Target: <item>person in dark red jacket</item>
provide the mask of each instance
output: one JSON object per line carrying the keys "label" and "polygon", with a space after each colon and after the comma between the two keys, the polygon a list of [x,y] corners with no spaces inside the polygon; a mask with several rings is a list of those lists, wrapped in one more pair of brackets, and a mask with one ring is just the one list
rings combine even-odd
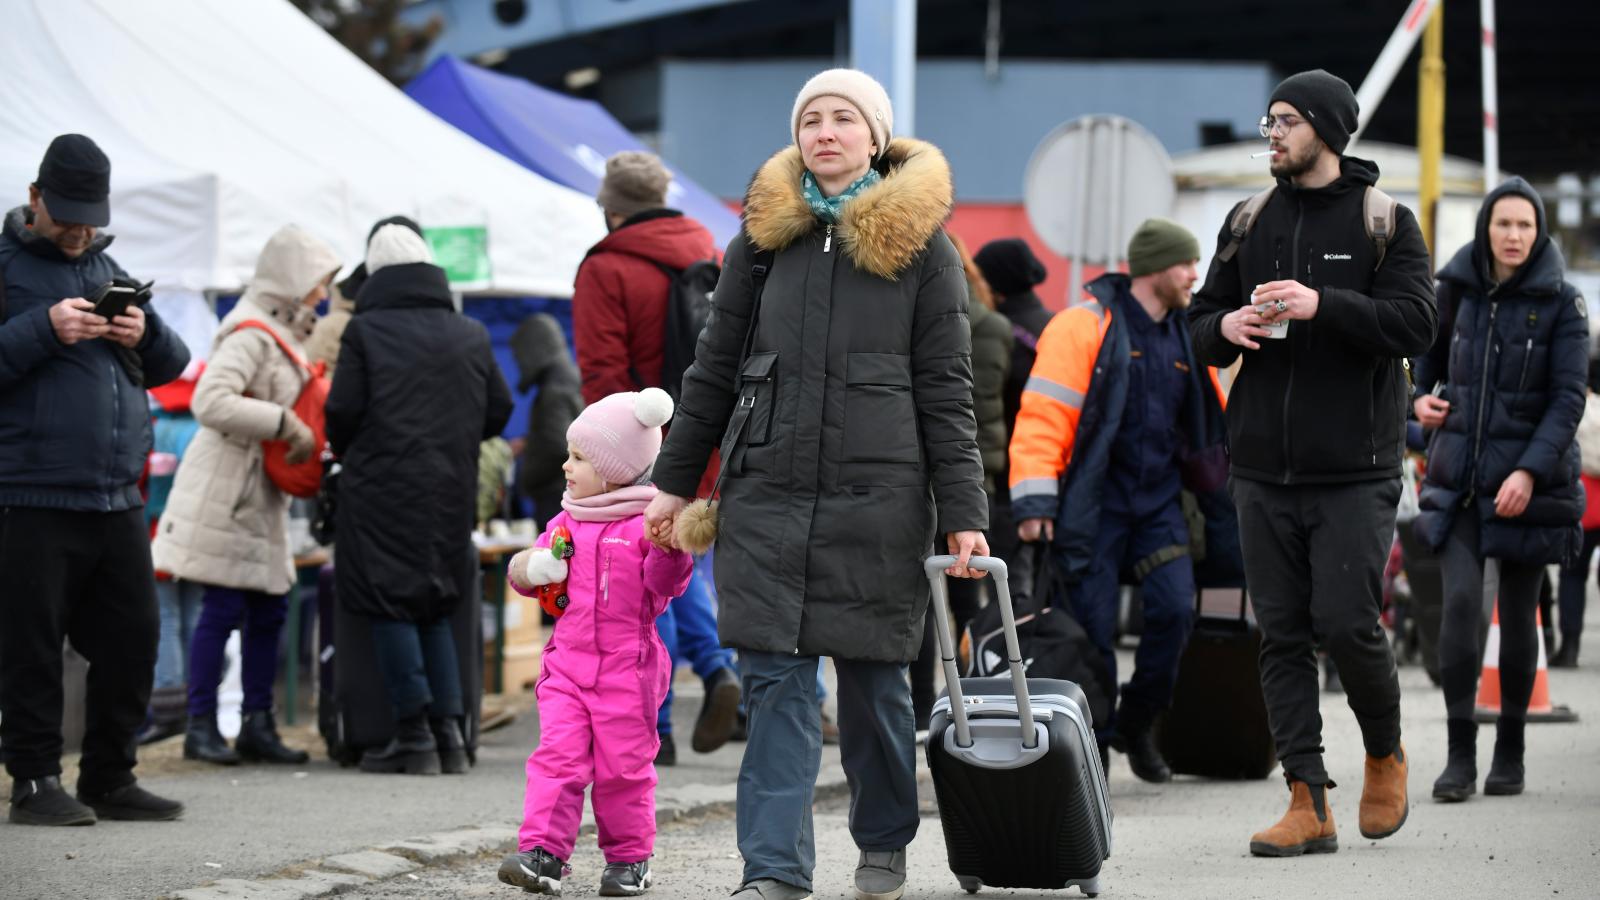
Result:
{"label": "person in dark red jacket", "polygon": [[[592,404],[611,394],[662,386],[667,303],[672,274],[700,261],[720,258],[709,231],[696,220],[666,206],[671,175],[655,154],[626,150],[610,157],[597,197],[610,233],[589,251],[579,269],[573,297],[574,341],[585,403]],[[698,753],[714,751],[729,739],[735,728],[741,689],[731,651],[720,647],[707,567],[700,565],[690,590],[672,603],[657,625],[675,663],[686,660],[705,683],[706,699],[697,720],[691,744]],[[657,720],[662,742],[658,765],[676,763],[676,747],[672,737],[670,714],[672,695],[670,691]]]}
{"label": "person in dark red jacket", "polygon": [[681,270],[699,261],[719,258],[711,233],[699,222],[665,205],[670,175],[656,155],[627,150],[611,157],[596,200],[605,212],[609,234],[589,251],[577,274],[573,300],[574,339],[585,403],[592,404],[611,394],[660,386],[666,318],[666,302],[670,280],[669,270]]}

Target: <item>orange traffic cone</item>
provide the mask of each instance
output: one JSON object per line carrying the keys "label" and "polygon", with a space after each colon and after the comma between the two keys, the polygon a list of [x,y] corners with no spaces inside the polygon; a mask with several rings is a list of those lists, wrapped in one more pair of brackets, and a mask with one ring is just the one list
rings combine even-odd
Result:
{"label": "orange traffic cone", "polygon": [[[1480,723],[1496,722],[1501,712],[1501,685],[1498,664],[1500,652],[1500,631],[1498,619],[1498,602],[1496,601],[1487,640],[1474,717]],[[1527,720],[1531,722],[1571,722],[1577,720],[1578,714],[1565,705],[1557,706],[1551,703],[1549,692],[1546,649],[1541,635],[1538,640],[1538,659],[1536,675],[1527,710]],[[1536,633],[1542,634],[1542,618],[1536,609]]]}

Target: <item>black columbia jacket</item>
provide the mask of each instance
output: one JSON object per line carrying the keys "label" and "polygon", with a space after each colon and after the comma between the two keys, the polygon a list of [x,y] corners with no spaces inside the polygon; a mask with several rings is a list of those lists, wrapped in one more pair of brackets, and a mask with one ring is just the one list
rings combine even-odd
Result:
{"label": "black columbia jacket", "polygon": [[[1341,159],[1342,177],[1320,189],[1302,189],[1283,178],[1235,255],[1226,262],[1214,258],[1190,315],[1191,337],[1200,363],[1228,367],[1244,350],[1221,334],[1221,317],[1247,303],[1255,285],[1291,278],[1321,293],[1315,318],[1291,322],[1285,339],[1261,338],[1259,350],[1246,352],[1227,401],[1231,473],[1236,477],[1287,485],[1350,482],[1398,477],[1404,445],[1406,413],[1411,394],[1406,359],[1424,352],[1433,344],[1437,315],[1428,252],[1412,212],[1399,205],[1382,263],[1361,219],[1365,188],[1378,180],[1376,164],[1349,157]],[[1219,233],[1218,251],[1231,239],[1232,212]]]}

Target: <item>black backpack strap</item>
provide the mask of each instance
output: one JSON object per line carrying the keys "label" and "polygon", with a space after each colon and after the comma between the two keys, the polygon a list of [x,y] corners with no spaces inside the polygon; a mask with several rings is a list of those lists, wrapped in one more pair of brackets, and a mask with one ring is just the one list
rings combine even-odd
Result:
{"label": "black backpack strap", "polygon": [[1234,256],[1261,212],[1275,191],[1275,185],[1261,191],[1244,201],[1233,216],[1230,227],[1231,237],[1229,241],[1217,254],[1217,259],[1226,263]]}
{"label": "black backpack strap", "polygon": [[[736,399],[741,391],[741,373],[753,349],[764,287],[775,258],[775,251],[759,248],[746,234],[745,239],[751,251],[752,261],[751,269],[752,299],[750,315],[734,375],[734,390]],[[731,452],[736,449],[749,420],[749,410],[736,407],[733,412],[729,428],[722,441],[723,455],[716,480],[710,496],[714,499],[720,496],[722,485],[732,465]]]}

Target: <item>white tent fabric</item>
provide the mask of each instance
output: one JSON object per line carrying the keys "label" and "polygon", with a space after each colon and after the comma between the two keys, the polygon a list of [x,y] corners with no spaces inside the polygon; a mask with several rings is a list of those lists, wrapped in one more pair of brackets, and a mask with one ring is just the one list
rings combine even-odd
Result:
{"label": "white tent fabric", "polygon": [[21,204],[50,138],[67,131],[88,134],[112,159],[112,252],[127,270],[166,291],[237,290],[250,278],[257,254],[276,228],[291,221],[326,239],[351,265],[360,260],[370,223],[393,213],[412,215],[428,227],[486,227],[491,277],[473,288],[498,293],[570,296],[576,269],[586,249],[604,235],[603,221],[593,200],[522,169],[433,116],[367,67],[285,0],[6,0],[0,11],[0,59],[6,60],[6,77],[0,80],[0,194],[5,208]]}

